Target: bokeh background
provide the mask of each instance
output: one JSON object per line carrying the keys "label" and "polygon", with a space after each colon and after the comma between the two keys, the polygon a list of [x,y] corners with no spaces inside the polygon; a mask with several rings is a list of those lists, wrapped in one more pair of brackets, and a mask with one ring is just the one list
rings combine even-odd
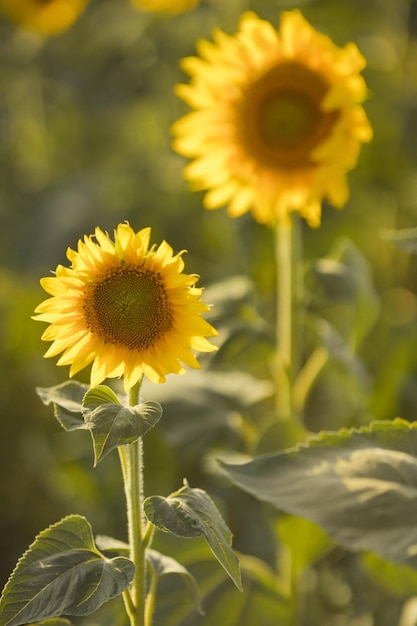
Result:
{"label": "bokeh background", "polygon": [[[154,243],[166,238],[176,251],[186,249],[186,272],[200,274],[206,301],[213,304],[209,319],[220,328],[219,353],[202,361],[204,372],[171,379],[163,388],[145,384],[146,400],[161,399],[165,410],[161,426],[147,438],[146,480],[148,493],[167,494],[181,486],[183,478],[216,494],[241,551],[270,561],[270,547],[265,536],[256,535],[264,509],[252,506],[249,497],[230,492],[227,505],[210,464],[210,455],[218,450],[251,451],[262,451],[284,442],[271,436],[271,396],[269,364],[274,342],[275,271],[271,230],[254,222],[250,215],[232,221],[223,210],[209,212],[202,209],[202,194],[189,192],[181,174],[185,161],[171,150],[170,125],[188,109],[173,93],[174,84],[187,80],[179,66],[179,59],[194,53],[197,38],[209,38],[215,26],[233,34],[243,11],[249,8],[278,26],[280,11],[298,7],[317,29],[329,35],[339,46],[353,40],[368,60],[365,76],[370,92],[365,107],[374,129],[374,140],[363,148],[358,166],[349,176],[352,197],[343,212],[324,205],[322,227],[312,230],[303,224],[304,305],[327,321],[323,333],[334,349],[334,359],[325,367],[309,398],[305,419],[311,431],[367,424],[371,419],[416,418],[417,410],[417,266],[414,255],[391,244],[384,231],[417,226],[417,2],[410,0],[304,0],[296,3],[277,0],[203,0],[195,10],[174,17],[136,11],[127,0],[93,0],[71,29],[50,39],[17,27],[0,15],[0,580],[3,585],[18,558],[40,530],[69,513],[83,513],[98,531],[125,538],[125,511],[117,454],[107,457],[95,470],[88,433],[65,433],[34,391],[66,380],[68,371],[41,357],[47,346],[40,341],[42,325],[30,319],[36,305],[45,297],[38,280],[66,260],[65,251],[97,226],[110,232],[125,219],[136,229],[151,225]],[[384,594],[375,580],[339,553],[317,579],[319,587],[335,591],[305,624],[335,624],[333,606],[339,616],[369,615],[365,620],[336,622],[361,626],[395,624],[405,597],[400,593]],[[253,511],[243,524],[236,505],[234,517],[230,513],[234,496]],[[305,341],[317,342],[317,327]]]}

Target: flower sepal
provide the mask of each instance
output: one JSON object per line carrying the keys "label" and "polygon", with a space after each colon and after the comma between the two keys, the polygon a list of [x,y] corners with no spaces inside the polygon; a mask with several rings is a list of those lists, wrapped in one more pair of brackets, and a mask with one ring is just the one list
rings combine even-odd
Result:
{"label": "flower sepal", "polygon": [[102,385],[90,388],[88,385],[72,380],[49,388],[37,388],[37,392],[45,405],[53,404],[55,417],[66,431],[70,431],[82,429],[90,431],[93,440],[94,456],[94,467],[110,452],[119,446],[132,443],[145,434],[156,425],[162,414],[162,406],[157,402],[144,402],[132,407],[124,404],[110,387]]}

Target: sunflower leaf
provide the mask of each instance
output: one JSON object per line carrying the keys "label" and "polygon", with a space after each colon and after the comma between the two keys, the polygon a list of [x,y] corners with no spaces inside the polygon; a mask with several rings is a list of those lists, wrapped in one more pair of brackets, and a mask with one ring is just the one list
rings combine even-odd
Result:
{"label": "sunflower leaf", "polygon": [[159,496],[152,496],[147,498],[144,503],[145,512],[149,520],[156,526],[165,532],[169,532],[177,536],[189,538],[203,536],[214,555],[233,581],[238,589],[242,590],[239,562],[231,548],[232,534],[226,525],[214,503],[205,491],[197,488],[190,488],[186,482],[183,487],[166,498]]}
{"label": "sunflower leaf", "polygon": [[82,405],[83,409],[85,408],[92,409],[102,405],[103,404],[120,404],[119,399],[112,389],[105,385],[99,385],[88,390],[85,394],[82,401]]}
{"label": "sunflower leaf", "polygon": [[402,563],[417,570],[417,422],[411,423],[401,419],[373,422],[369,427],[321,433],[306,442],[284,452],[262,455],[242,465],[221,464],[224,473],[237,485],[261,500],[267,501],[279,509],[295,515],[302,516],[319,525],[341,545],[351,550],[368,549],[390,560]]}
{"label": "sunflower leaf", "polygon": [[162,414],[162,406],[156,402],[142,403],[133,407],[123,405],[118,402],[118,398],[110,388],[103,385],[88,390],[83,399],[83,408],[85,427],[90,430],[93,441],[95,459],[94,465],[104,458],[107,454],[118,446],[132,443],[145,434],[158,422]]}
{"label": "sunflower leaf", "polygon": [[171,574],[174,574],[182,576],[187,584],[193,603],[197,611],[204,616],[204,612],[202,608],[200,596],[195,578],[188,570],[174,559],[150,548],[146,552],[146,558],[149,565],[155,575],[159,577]]}
{"label": "sunflower leaf", "polygon": [[165,554],[167,550],[172,551],[175,558],[180,558],[192,572],[198,582],[203,606],[206,615],[203,619],[195,613],[195,607],[188,602],[181,576],[165,576],[160,579],[158,585],[158,595],[156,601],[158,609],[158,626],[183,626],[187,625],[212,626],[218,624],[222,626],[289,626],[293,615],[293,603],[276,572],[261,559],[244,554],[240,555],[243,583],[245,592],[241,593],[228,579],[226,571],[218,566],[217,560],[213,559],[206,542],[202,538],[191,541],[178,540],[172,536],[157,533],[156,541]]}
{"label": "sunflower leaf", "polygon": [[77,515],[70,515],[41,532],[19,561],[4,589],[0,602],[0,625],[5,626],[13,626],[46,620],[64,615],[88,615],[109,600],[121,594],[132,581],[134,574],[134,565],[129,559],[122,557],[107,559],[95,547],[90,524],[84,517]]}
{"label": "sunflower leaf", "polygon": [[382,237],[390,242],[399,248],[411,253],[417,253],[417,228],[413,227],[414,228],[408,228],[396,230],[392,230],[388,229],[382,232]]}
{"label": "sunflower leaf", "polygon": [[130,548],[129,544],[125,542],[106,535],[97,535],[95,538],[96,545],[100,550],[104,552],[108,552],[128,557],[130,553]]}
{"label": "sunflower leaf", "polygon": [[44,404],[47,405],[53,404],[55,416],[61,425],[66,431],[70,431],[85,428],[82,412],[83,408],[82,402],[85,395],[89,388],[88,385],[73,380],[69,380],[61,384],[47,388],[37,387],[36,391]]}
{"label": "sunflower leaf", "polygon": [[36,622],[36,626],[71,626],[72,622],[64,617],[53,617],[50,619],[44,619],[40,622]]}

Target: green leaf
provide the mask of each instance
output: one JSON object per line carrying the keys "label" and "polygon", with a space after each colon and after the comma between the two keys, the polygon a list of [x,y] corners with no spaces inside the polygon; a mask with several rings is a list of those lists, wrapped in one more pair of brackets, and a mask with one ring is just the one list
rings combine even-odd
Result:
{"label": "green leaf", "polygon": [[35,622],[37,623],[32,626],[71,626],[71,623],[69,619],[65,619],[64,617],[54,617],[51,619],[44,619],[40,622]]}
{"label": "green leaf", "polygon": [[115,553],[121,555],[128,557],[130,553],[130,548],[129,544],[125,542],[106,535],[97,535],[95,539],[96,546],[101,550],[105,552]]}
{"label": "green leaf", "polygon": [[391,594],[393,593],[401,598],[406,598],[416,596],[417,590],[417,574],[416,570],[404,565],[393,563],[384,559],[375,553],[365,552],[362,557],[362,563],[365,568],[386,591]]}
{"label": "green leaf", "polygon": [[[197,584],[191,573],[182,565],[178,561],[155,550],[151,549],[146,549],[146,558],[149,565],[158,578],[170,574],[176,574],[182,576],[186,581],[193,604],[196,609],[200,614],[204,614],[201,606],[201,602]],[[96,537],[96,543],[101,550],[125,555],[127,556],[130,550],[128,544],[119,540],[106,536],[101,535]]]}
{"label": "green leaf", "polygon": [[294,580],[297,580],[307,568],[326,555],[334,546],[333,542],[325,532],[318,526],[305,518],[288,515],[283,515],[279,517],[277,524],[278,535],[282,542],[289,548],[291,556],[291,573]]}
{"label": "green leaf", "polygon": [[183,566],[174,559],[159,552],[151,549],[146,550],[146,558],[149,565],[157,576],[160,577],[171,574],[174,574],[182,576],[186,582],[195,608],[201,615],[205,615],[201,605],[201,601],[196,581],[193,575]]}
{"label": "green leaf", "polygon": [[184,487],[172,494],[167,498],[160,496],[152,496],[146,499],[144,505],[146,514],[149,520],[160,529],[178,536],[187,538],[203,536],[207,542],[213,554],[226,571],[238,588],[242,591],[239,562],[231,548],[232,535],[211,499],[205,491],[197,488],[191,488],[185,483]]}
{"label": "green leaf", "polygon": [[162,409],[160,404],[156,402],[147,402],[133,407],[120,405],[117,397],[109,387],[101,385],[88,391],[83,400],[85,427],[90,430],[93,441],[95,460],[94,465],[104,458],[107,454],[118,446],[132,443],[145,434],[158,422],[162,414]]}
{"label": "green leaf", "polygon": [[224,569],[219,567],[203,538],[187,541],[166,533],[156,533],[155,541],[160,549],[173,555],[183,563],[196,579],[203,600],[204,616],[200,616],[189,603],[180,577],[162,577],[158,586],[153,626],[212,626],[218,624],[222,626],[287,626],[291,623],[291,603],[275,572],[261,560],[241,554],[241,563],[244,593],[240,592],[231,582]]}
{"label": "green leaf", "polygon": [[170,379],[163,385],[152,386],[152,397],[163,405],[165,417],[162,428],[172,446],[181,449],[181,458],[187,457],[193,463],[198,460],[213,446],[222,445],[227,441],[234,442],[244,436],[245,427],[251,423],[247,420],[243,424],[240,416],[250,415],[256,405],[271,397],[275,390],[270,380],[259,380],[247,373],[236,371],[218,372],[206,371],[204,377],[198,376],[198,372],[188,371],[186,377],[177,377],[177,380]]}
{"label": "green leaf", "polygon": [[350,346],[346,343],[341,335],[327,321],[322,318],[312,316],[308,316],[308,323],[309,327],[316,335],[319,341],[319,345],[324,347],[328,352],[330,357],[344,366],[348,372],[357,379],[366,382],[368,377],[366,369]]}
{"label": "green leaf", "polygon": [[76,615],[80,616],[90,614],[107,601],[121,594],[130,584],[134,575],[134,564],[123,556],[108,560],[95,547],[90,524],[84,517],[77,515],[70,515],[40,533],[19,561],[4,589],[0,602],[0,626],[16,626],[66,615]]}
{"label": "green leaf", "polygon": [[390,560],[401,562],[417,569],[417,422],[412,423],[399,419],[392,421],[375,422],[366,428],[324,432],[305,443],[284,452],[260,456],[243,465],[221,464],[224,472],[233,482],[259,499],[269,502],[278,508],[292,514],[304,517],[320,525],[340,544],[351,550],[368,549]]}
{"label": "green leaf", "polygon": [[89,388],[88,385],[83,384],[76,381],[70,380],[56,386],[45,388],[35,388],[38,394],[45,405],[54,404],[54,414],[57,419],[63,428],[68,431],[85,428],[82,412],[82,402],[85,395]]}
{"label": "green leaf", "polygon": [[87,408],[91,410],[100,406],[104,404],[119,404],[119,399],[112,389],[105,385],[99,385],[88,390],[85,394],[82,400],[82,407],[83,409]]}
{"label": "green leaf", "polygon": [[408,252],[415,253],[417,252],[417,228],[408,228],[404,229],[396,230],[391,230],[387,229],[382,232],[382,237],[392,243],[396,246]]}
{"label": "green leaf", "polygon": [[335,244],[328,257],[317,260],[314,264],[309,277],[311,283],[310,287],[313,309],[321,309],[323,314],[349,344],[356,346],[360,345],[376,322],[380,312],[380,301],[373,280],[373,269],[363,253],[348,238],[341,238]]}

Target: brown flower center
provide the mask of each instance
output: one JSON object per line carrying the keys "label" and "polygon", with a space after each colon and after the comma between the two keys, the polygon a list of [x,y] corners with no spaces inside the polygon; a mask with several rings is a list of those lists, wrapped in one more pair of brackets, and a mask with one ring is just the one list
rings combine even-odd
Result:
{"label": "brown flower center", "polygon": [[131,264],[126,264],[109,270],[102,279],[91,284],[86,293],[84,304],[84,313],[88,329],[101,337],[104,342],[137,351],[145,350],[152,346],[172,328],[172,313],[163,281],[159,274]]}
{"label": "brown flower center", "polygon": [[321,107],[323,98],[329,89],[328,84],[320,74],[296,62],[288,61],[271,69],[247,87],[239,112],[241,140],[250,154],[261,163],[269,167],[285,169],[300,168],[313,165],[311,154],[312,150],[329,137],[339,115],[338,111],[323,111]]}

